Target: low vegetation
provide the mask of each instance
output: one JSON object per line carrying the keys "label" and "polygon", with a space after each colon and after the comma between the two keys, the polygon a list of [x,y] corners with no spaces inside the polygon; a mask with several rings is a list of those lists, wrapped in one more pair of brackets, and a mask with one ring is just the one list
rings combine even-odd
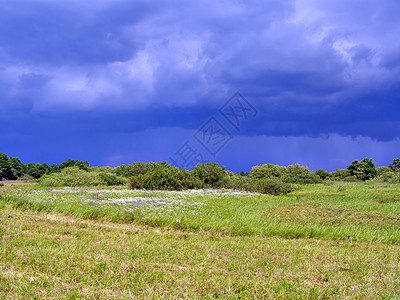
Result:
{"label": "low vegetation", "polygon": [[90,218],[116,222],[126,222],[140,225],[167,226],[179,229],[196,230],[200,229],[215,232],[238,235],[258,235],[297,238],[313,237],[321,239],[344,240],[350,239],[354,241],[365,242],[399,243],[400,239],[400,200],[399,196],[400,188],[396,185],[372,183],[366,184],[330,184],[309,185],[285,195],[277,196],[221,189],[206,189],[179,191],[157,191],[120,189],[93,189],[71,188],[47,189],[30,187],[16,188],[3,188],[0,198],[14,207],[25,208],[52,213],[62,213],[81,218]]}
{"label": "low vegetation", "polygon": [[130,190],[125,188],[42,188],[38,186],[17,187],[2,187],[0,194],[0,295],[1,299],[38,298],[94,298],[98,299],[123,298],[183,298],[187,299],[222,298],[259,298],[322,299],[333,298],[392,299],[400,296],[400,202],[398,185],[369,182],[365,183],[343,183],[307,185],[284,196],[265,195],[240,191],[208,189],[181,191]]}

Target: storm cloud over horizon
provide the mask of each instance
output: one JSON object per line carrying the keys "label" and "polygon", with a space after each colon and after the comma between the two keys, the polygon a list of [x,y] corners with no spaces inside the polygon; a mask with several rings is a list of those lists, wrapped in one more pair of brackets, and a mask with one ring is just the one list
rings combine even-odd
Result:
{"label": "storm cloud over horizon", "polygon": [[400,90],[400,2],[394,0],[310,1],[162,1],[78,1],[58,2],[46,0],[26,1],[2,1],[0,13],[0,152],[19,157],[25,162],[60,162],[69,158],[87,159],[93,165],[131,163],[135,161],[166,160],[211,117],[220,115],[218,111],[237,90],[257,109],[257,117],[247,119],[238,132],[226,125],[234,138],[212,159],[236,171],[263,163],[288,164],[298,162],[313,168],[335,169],[344,167],[353,160],[372,155],[378,165],[387,164],[399,156],[400,132],[399,104]]}

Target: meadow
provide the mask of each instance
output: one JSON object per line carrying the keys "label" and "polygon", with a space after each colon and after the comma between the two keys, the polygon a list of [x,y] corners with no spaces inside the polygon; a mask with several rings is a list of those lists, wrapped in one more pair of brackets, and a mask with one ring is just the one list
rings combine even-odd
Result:
{"label": "meadow", "polygon": [[341,298],[392,299],[400,296],[400,185],[371,182],[367,183],[331,183],[302,185],[295,191],[281,197],[235,190],[211,189],[171,191],[128,190],[123,187],[101,188],[45,188],[37,186],[3,187],[0,193],[0,296],[5,299],[30,298],[142,298],[273,298],[316,299]]}

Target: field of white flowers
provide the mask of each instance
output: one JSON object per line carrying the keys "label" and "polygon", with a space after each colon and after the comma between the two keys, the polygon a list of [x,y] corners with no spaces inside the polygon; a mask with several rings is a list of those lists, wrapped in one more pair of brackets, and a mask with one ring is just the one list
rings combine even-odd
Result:
{"label": "field of white flowers", "polygon": [[149,223],[154,225],[161,224],[179,225],[184,220],[191,223],[202,223],[206,218],[207,222],[214,220],[221,219],[223,211],[217,210],[216,203],[233,198],[242,199],[261,196],[259,194],[240,191],[207,189],[180,191],[154,191],[119,189],[94,189],[72,188],[44,189],[25,189],[11,189],[7,191],[9,196],[27,201],[37,209],[52,212],[70,213],[77,216],[88,217],[101,217],[112,220],[126,220]]}

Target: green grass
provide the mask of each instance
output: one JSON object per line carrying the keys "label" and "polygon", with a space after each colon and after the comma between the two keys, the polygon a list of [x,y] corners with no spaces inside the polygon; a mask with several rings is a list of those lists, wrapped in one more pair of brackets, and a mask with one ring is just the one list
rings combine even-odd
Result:
{"label": "green grass", "polygon": [[303,185],[300,190],[291,193],[286,196],[277,196],[227,191],[229,190],[206,190],[175,192],[157,191],[135,191],[120,189],[36,189],[31,187],[18,189],[8,189],[0,195],[5,201],[9,201],[16,207],[25,207],[36,210],[44,210],[49,212],[70,214],[82,218],[99,219],[116,222],[129,222],[157,226],[168,226],[179,229],[204,230],[240,235],[253,235],[276,236],[291,238],[311,237],[329,240],[346,240],[400,244],[400,185],[354,183],[330,185]]}
{"label": "green grass", "polygon": [[[176,298],[189,299],[219,298],[228,299],[252,298],[329,299],[334,298],[391,299],[400,297],[400,243],[399,232],[400,202],[400,186],[384,184],[346,184],[322,185],[302,186],[300,190],[283,197],[234,193],[228,191],[172,193],[168,192],[93,190],[48,190],[35,187],[15,188],[2,188],[0,199],[0,299],[62,298],[119,299],[137,298],[142,299]],[[127,201],[128,196],[135,201]]]}

